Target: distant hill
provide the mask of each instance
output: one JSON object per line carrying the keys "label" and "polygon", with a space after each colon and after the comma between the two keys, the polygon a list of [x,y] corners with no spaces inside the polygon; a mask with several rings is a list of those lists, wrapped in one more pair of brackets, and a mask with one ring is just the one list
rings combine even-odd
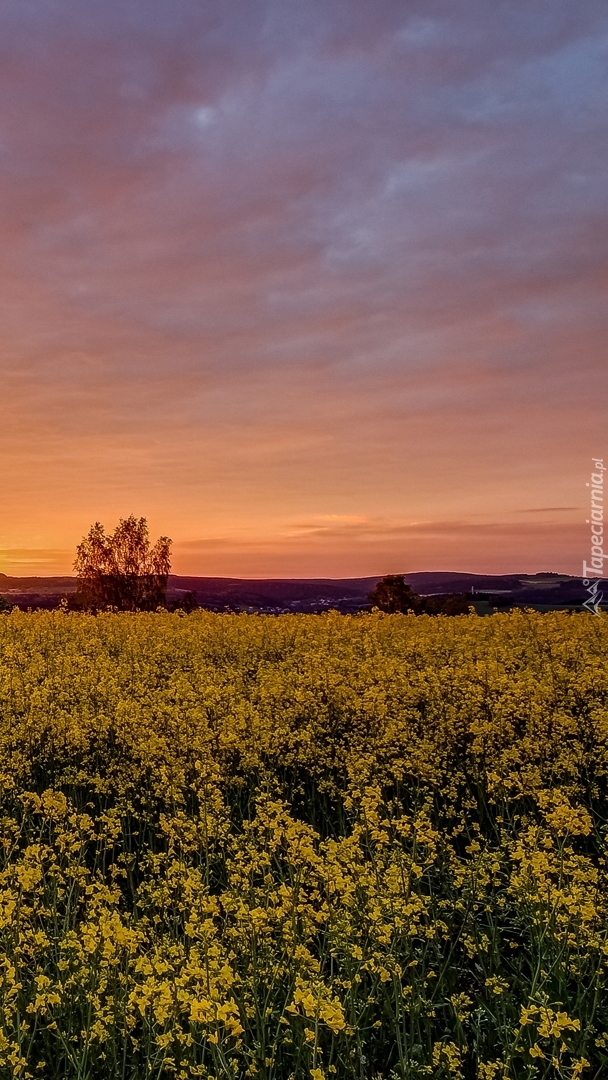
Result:
{"label": "distant hill", "polygon": [[[252,610],[276,613],[290,611],[321,611],[334,608],[344,612],[359,611],[368,606],[368,596],[381,577],[297,579],[250,579],[170,575],[167,599],[170,606],[182,601],[186,593],[195,593],[197,605],[214,610]],[[423,595],[472,594],[472,600],[480,613],[511,606],[549,608],[578,608],[587,596],[579,578],[546,572],[533,575],[481,575],[445,571],[405,574],[405,579],[414,591]],[[8,601],[21,607],[53,608],[65,597],[75,594],[77,581],[75,577],[10,577],[0,573],[0,592]]]}

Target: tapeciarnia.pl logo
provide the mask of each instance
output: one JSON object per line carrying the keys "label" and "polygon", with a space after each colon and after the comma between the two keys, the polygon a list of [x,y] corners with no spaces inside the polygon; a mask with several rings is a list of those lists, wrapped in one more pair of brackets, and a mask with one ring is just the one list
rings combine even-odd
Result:
{"label": "tapeciarnia.pl logo", "polygon": [[603,514],[604,474],[606,468],[603,463],[603,458],[592,458],[593,469],[590,480],[586,486],[590,488],[591,504],[590,517],[586,523],[591,525],[591,557],[589,566],[583,559],[583,585],[589,593],[587,600],[583,603],[583,607],[594,614],[599,615],[603,594],[599,590],[600,581],[604,576],[604,559],[608,558],[608,554],[603,553]]}

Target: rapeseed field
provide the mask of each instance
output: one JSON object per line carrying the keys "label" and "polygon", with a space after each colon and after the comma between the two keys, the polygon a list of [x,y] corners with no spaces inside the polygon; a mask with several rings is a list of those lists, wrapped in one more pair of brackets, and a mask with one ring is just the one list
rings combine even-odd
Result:
{"label": "rapeseed field", "polygon": [[53,1080],[137,1080],[202,1077],[217,1080],[397,1080],[422,1077],[485,1080],[608,1077],[608,618],[520,611],[488,618],[385,615],[264,616],[197,613],[92,616],[60,612],[0,615],[0,1077]]}

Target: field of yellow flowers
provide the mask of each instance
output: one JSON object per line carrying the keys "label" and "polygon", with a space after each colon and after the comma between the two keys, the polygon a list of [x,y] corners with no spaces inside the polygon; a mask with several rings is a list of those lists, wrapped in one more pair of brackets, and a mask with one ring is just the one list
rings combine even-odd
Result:
{"label": "field of yellow flowers", "polygon": [[518,612],[483,619],[371,614],[307,616],[31,613],[12,612],[0,618],[0,1080],[137,1080],[202,1077],[217,1080],[399,1080],[422,1077],[485,1080],[548,1078],[595,1080],[608,1076],[608,617]]}

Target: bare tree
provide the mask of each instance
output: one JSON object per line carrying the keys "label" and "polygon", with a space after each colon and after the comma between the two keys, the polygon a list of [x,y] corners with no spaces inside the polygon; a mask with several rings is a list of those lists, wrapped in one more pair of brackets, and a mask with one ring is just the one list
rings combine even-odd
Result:
{"label": "bare tree", "polygon": [[77,598],[83,606],[99,610],[111,607],[120,610],[155,610],[166,603],[166,591],[170,568],[170,548],[172,541],[163,535],[151,548],[146,518],[131,516],[121,520],[112,535],[106,535],[103,524],[96,522],[78,546],[74,567],[78,576]]}

